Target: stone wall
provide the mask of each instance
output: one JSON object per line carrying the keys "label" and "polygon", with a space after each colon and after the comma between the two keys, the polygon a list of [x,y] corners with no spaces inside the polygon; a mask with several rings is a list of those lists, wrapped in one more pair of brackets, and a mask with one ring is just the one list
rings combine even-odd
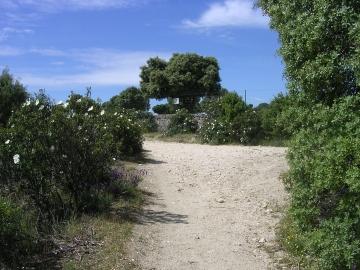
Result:
{"label": "stone wall", "polygon": [[[170,122],[170,120],[173,115],[169,114],[162,114],[160,115],[155,115],[155,120],[158,126],[158,130],[159,132],[163,132],[166,131],[168,126]],[[199,127],[201,127],[205,121],[206,115],[207,114],[201,113],[197,114],[193,114],[195,118],[195,119],[198,123]]]}

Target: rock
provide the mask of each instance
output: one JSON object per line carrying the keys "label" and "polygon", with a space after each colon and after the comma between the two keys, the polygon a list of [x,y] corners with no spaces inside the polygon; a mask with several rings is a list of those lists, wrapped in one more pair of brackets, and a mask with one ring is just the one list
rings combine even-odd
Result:
{"label": "rock", "polygon": [[221,203],[225,203],[225,200],[221,198],[219,198],[215,200],[217,201],[215,202]]}
{"label": "rock", "polygon": [[265,238],[261,238],[259,241],[259,243],[265,243],[266,241],[266,239]]}

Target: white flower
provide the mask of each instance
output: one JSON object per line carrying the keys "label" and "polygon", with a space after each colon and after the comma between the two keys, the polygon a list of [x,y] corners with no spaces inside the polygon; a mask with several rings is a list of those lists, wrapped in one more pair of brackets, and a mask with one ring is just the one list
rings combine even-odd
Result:
{"label": "white flower", "polygon": [[77,103],[80,103],[82,101],[80,97],[77,101]]}
{"label": "white flower", "polygon": [[10,142],[10,140],[8,140],[4,142],[6,143],[4,144],[8,145]]}
{"label": "white flower", "polygon": [[63,103],[63,107],[66,109],[69,105],[69,103],[65,103],[64,105]]}
{"label": "white flower", "polygon": [[88,113],[85,113],[84,116],[88,116]]}
{"label": "white flower", "polygon": [[105,114],[105,110],[102,110],[100,114],[101,116]]}
{"label": "white flower", "polygon": [[117,116],[119,114],[116,112],[115,111],[114,116]]}
{"label": "white flower", "polygon": [[31,103],[30,99],[29,101],[28,99],[25,103],[25,106],[29,106]]}
{"label": "white flower", "polygon": [[60,101],[56,104],[58,105],[62,105],[63,103],[63,101]]}
{"label": "white flower", "polygon": [[19,154],[15,154],[13,157],[14,164],[19,164],[20,160],[20,155]]}
{"label": "white flower", "polygon": [[62,156],[63,158],[67,158],[67,155],[63,154]]}
{"label": "white flower", "polygon": [[114,161],[116,161],[116,158],[113,158]]}
{"label": "white flower", "polygon": [[82,128],[82,126],[78,126],[78,130],[81,130]]}
{"label": "white flower", "polygon": [[35,102],[36,107],[38,105],[39,105],[40,100],[39,102],[38,98]]}
{"label": "white flower", "polygon": [[88,110],[88,112],[93,111],[94,107],[92,105]]}
{"label": "white flower", "polygon": [[44,109],[44,105],[41,105],[39,108],[39,110],[43,110]]}
{"label": "white flower", "polygon": [[50,151],[53,152],[55,151],[55,146],[53,144],[50,148]]}

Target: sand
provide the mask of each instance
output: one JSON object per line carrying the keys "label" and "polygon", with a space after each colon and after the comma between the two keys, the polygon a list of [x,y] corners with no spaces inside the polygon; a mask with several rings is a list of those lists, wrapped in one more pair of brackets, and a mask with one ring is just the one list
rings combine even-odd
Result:
{"label": "sand", "polygon": [[146,141],[144,146],[149,157],[145,164],[140,164],[139,168],[146,169],[148,173],[141,185],[142,189],[149,192],[148,202],[138,220],[130,248],[131,256],[141,269],[166,270],[199,269],[210,270],[275,269],[274,263],[265,247],[275,242],[275,228],[282,216],[276,212],[286,204],[287,196],[279,176],[288,169],[286,161],[286,148],[272,147],[216,146]]}

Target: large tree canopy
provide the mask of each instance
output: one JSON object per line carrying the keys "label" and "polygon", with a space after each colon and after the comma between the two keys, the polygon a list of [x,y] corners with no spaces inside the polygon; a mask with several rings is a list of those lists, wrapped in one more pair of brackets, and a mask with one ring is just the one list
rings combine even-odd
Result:
{"label": "large tree canopy", "polygon": [[25,87],[16,80],[12,76],[6,68],[0,76],[0,126],[6,124],[10,116],[12,111],[19,107],[23,103],[24,103],[28,95],[27,94]]}
{"label": "large tree canopy", "polygon": [[259,0],[259,4],[271,18],[271,27],[278,31],[282,46],[280,52],[286,65],[286,75],[289,81],[289,89],[295,93],[300,91],[314,101],[330,104],[337,98],[342,96],[351,95],[360,91],[360,0],[353,0]]}
{"label": "large tree canopy", "polygon": [[152,58],[148,60],[146,65],[141,68],[141,91],[152,98],[160,99],[170,97],[174,98],[199,97],[217,94],[221,88],[220,84],[219,67],[217,60],[212,57],[205,57],[190,53],[185,54],[174,54],[170,60],[166,61],[159,58]]}

